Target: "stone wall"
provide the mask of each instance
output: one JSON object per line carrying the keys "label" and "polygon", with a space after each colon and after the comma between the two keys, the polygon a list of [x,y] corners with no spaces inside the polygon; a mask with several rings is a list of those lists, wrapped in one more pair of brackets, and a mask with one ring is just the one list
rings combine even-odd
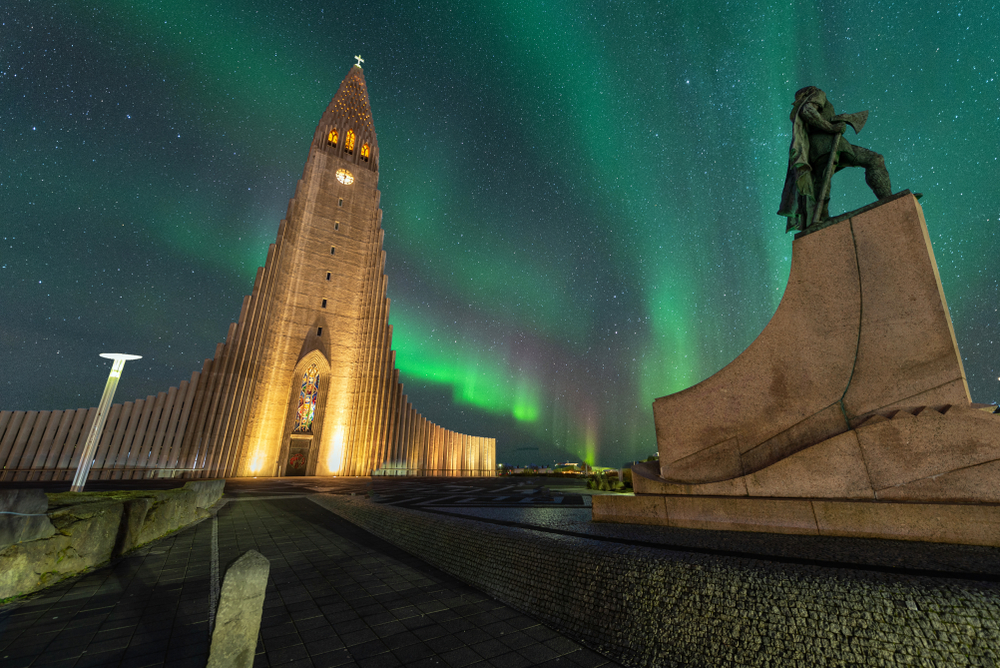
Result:
{"label": "stone wall", "polygon": [[[54,531],[48,531],[44,537],[15,543],[0,550],[0,600],[33,592],[119,556],[211,515],[207,509],[221,499],[224,489],[225,480],[191,481],[179,489],[150,491],[93,492],[49,494],[46,515]],[[6,489],[5,494],[18,492]]]}
{"label": "stone wall", "polygon": [[1000,658],[1000,585],[989,583],[910,576],[855,569],[838,569],[670,551],[502,526],[374,504],[366,500],[319,495],[310,498],[353,523],[524,612],[629,666],[795,666],[998,665]]}

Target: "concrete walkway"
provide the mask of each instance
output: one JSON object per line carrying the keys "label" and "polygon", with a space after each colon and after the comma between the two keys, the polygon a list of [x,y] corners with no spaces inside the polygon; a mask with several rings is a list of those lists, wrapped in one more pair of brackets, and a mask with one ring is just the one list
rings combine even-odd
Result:
{"label": "concrete walkway", "polygon": [[33,598],[0,608],[0,663],[4,668],[114,666],[122,668],[204,666],[208,657],[211,611],[216,603],[218,582],[226,566],[250,548],[263,553],[272,563],[254,666],[430,666],[519,668],[525,666],[615,666],[609,660],[363,531],[301,497],[263,498],[243,495],[220,508],[216,516],[101,569],[43,591]]}

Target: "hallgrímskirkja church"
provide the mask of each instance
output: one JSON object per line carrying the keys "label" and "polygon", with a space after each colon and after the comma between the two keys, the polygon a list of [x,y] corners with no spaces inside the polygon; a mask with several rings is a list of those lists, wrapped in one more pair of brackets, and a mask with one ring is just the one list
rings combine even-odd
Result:
{"label": "hallgr\u00edmskirkja church", "polygon": [[[111,406],[92,466],[91,479],[146,477],[154,470],[176,472],[192,477],[314,475],[353,475],[491,476],[495,469],[495,439],[460,434],[431,423],[416,411],[403,392],[391,345],[378,183],[379,151],[360,57],[322,116],[311,143],[304,172],[249,296],[245,297],[238,322],[231,324],[225,341],[191,379],[158,395]],[[97,408],[59,411],[3,411],[0,415],[0,480],[72,479]]]}

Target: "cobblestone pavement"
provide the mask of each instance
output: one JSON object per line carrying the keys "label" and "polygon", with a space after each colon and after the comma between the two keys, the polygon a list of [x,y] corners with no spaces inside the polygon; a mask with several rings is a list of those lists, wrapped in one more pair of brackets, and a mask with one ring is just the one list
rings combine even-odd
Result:
{"label": "cobblestone pavement", "polygon": [[[982,666],[995,668],[1000,660],[1000,585],[976,574],[915,573],[896,568],[846,565],[838,563],[756,556],[743,552],[722,553],[574,534],[540,526],[542,522],[557,523],[559,516],[581,514],[579,510],[551,508],[513,509],[401,508],[343,496],[318,495],[316,499],[334,512],[530,614],[626,665],[687,668],[691,666],[798,667]],[[514,515],[537,518],[535,527],[484,518]],[[740,546],[740,535],[728,532],[733,545]],[[877,551],[879,541],[870,541],[869,548]]]}
{"label": "cobblestone pavement", "polygon": [[0,664],[6,668],[111,666],[142,668],[148,666],[204,666],[207,661],[212,582],[213,543],[221,569],[249,549],[261,551],[272,562],[254,666],[430,666],[519,668],[525,666],[615,666],[609,660],[392,546],[286,489],[283,498],[256,500],[238,492],[218,512],[217,519],[206,520],[101,569],[54,586],[29,599],[0,608]]}

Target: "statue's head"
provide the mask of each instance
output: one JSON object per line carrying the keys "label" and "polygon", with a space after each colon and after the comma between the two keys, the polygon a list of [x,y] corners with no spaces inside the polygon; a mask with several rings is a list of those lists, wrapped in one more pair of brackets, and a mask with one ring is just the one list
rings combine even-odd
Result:
{"label": "statue's head", "polygon": [[814,86],[808,86],[798,90],[795,94],[795,100],[792,105],[798,104],[802,101],[818,92],[821,92],[821,90]]}

